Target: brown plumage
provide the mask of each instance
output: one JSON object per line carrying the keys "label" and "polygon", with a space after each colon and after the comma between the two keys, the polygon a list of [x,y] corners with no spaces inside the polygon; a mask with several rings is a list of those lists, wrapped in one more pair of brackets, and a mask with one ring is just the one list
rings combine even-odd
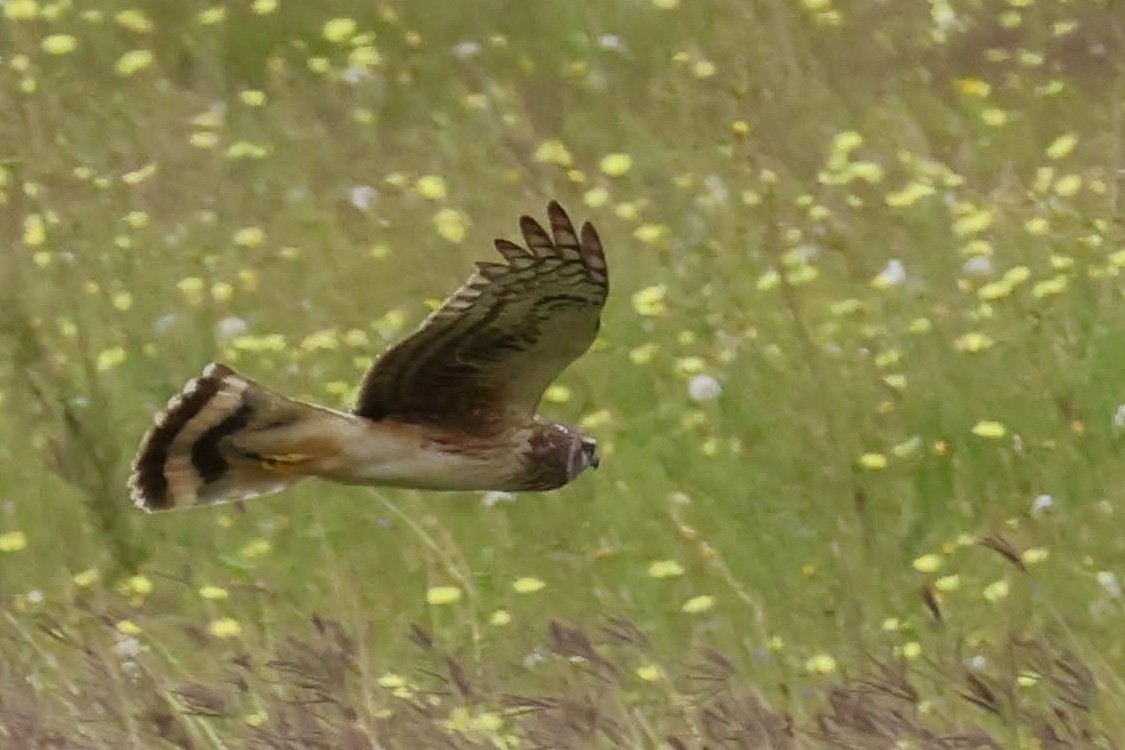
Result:
{"label": "brown plumage", "polygon": [[598,461],[595,442],[570,426],[541,419],[535,413],[543,392],[555,377],[593,343],[608,290],[607,268],[599,236],[588,222],[577,232],[561,205],[553,201],[548,205],[549,232],[527,215],[519,220],[526,248],[504,239],[494,243],[506,263],[477,263],[478,271],[411,335],[386,351],[365,375],[354,412],[342,412],[282,396],[220,364],[212,364],[167,404],[142,442],[128,483],[134,503],[151,511],[230,501],[278,491],[310,475],[335,482],[451,490],[548,490],[563,486]]}

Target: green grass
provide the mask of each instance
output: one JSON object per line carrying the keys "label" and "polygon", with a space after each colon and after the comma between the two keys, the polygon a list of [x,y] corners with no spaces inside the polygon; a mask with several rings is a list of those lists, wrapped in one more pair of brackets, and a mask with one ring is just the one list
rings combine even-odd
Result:
{"label": "green grass", "polygon": [[[1121,504],[1125,480],[1116,410],[1125,400],[1122,186],[1125,152],[1125,28],[1113,2],[689,2],[255,3],[212,5],[7,1],[0,9],[0,348],[0,738],[54,732],[79,747],[315,747],[312,738],[267,744],[302,722],[327,728],[328,746],[477,747],[813,747],[832,739],[851,747],[938,747],[976,726],[1004,747],[1052,747],[1051,731],[1091,748],[1125,743]],[[598,344],[561,377],[545,414],[580,423],[600,439],[603,466],[561,491],[484,508],[480,496],[337,487],[313,482],[247,505],[149,517],[132,508],[123,487],[129,460],[154,411],[213,358],[284,392],[343,407],[372,358],[456,287],[524,212],[541,216],[550,197],[596,223],[608,250],[612,290]],[[723,384],[718,399],[692,402],[687,383],[702,373]],[[521,713],[510,695],[554,695],[560,703]],[[310,692],[332,710],[306,715],[284,701]],[[613,640],[600,627],[623,617],[645,635]],[[123,75],[122,55],[151,50],[149,65]],[[428,604],[427,592],[454,585],[456,603]],[[451,667],[475,688],[424,676]],[[324,25],[333,18],[356,21],[340,41]],[[369,207],[352,205],[351,190],[374,188]],[[760,735],[719,727],[735,714]],[[428,651],[409,642],[413,626],[430,634]],[[530,594],[512,587],[526,576],[546,584]],[[876,666],[886,693],[863,692]],[[627,155],[628,170],[606,170],[610,154]],[[219,335],[231,318],[245,322],[245,333]],[[390,672],[415,685],[396,698]],[[419,190],[423,176],[440,177],[442,191]],[[307,677],[327,665],[348,676]]]}

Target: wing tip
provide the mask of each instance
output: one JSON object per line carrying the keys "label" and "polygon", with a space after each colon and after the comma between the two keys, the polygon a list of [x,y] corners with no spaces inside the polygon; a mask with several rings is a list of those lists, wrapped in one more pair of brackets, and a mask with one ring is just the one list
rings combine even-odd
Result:
{"label": "wing tip", "polygon": [[519,216],[519,227],[528,245],[527,249],[509,240],[499,239],[493,241],[497,249],[511,265],[518,267],[527,263],[529,258],[557,257],[568,261],[581,261],[594,281],[601,284],[608,283],[607,264],[600,235],[589,220],[583,222],[580,229],[576,231],[573,222],[559,200],[552,198],[547,202],[547,212],[551,229],[550,235],[535,218],[526,214]]}

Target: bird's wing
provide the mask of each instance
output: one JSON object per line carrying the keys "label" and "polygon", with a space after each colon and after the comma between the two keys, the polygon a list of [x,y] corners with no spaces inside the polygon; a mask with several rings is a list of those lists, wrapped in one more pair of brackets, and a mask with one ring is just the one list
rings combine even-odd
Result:
{"label": "bird's wing", "polygon": [[553,200],[549,205],[550,233],[527,215],[520,218],[520,227],[528,248],[500,238],[494,244],[507,263],[477,263],[478,271],[410,336],[385,352],[368,371],[361,385],[355,414],[373,420],[391,418],[475,427],[530,418],[547,386],[564,368],[588,349],[595,337],[608,289],[606,261],[598,234],[587,221],[578,233],[562,207]]}

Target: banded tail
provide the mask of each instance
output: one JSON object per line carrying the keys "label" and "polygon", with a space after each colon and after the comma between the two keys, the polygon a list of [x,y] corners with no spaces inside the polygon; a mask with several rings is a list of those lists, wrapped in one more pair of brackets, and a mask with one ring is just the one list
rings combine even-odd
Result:
{"label": "banded tail", "polygon": [[154,419],[154,425],[141,442],[128,483],[133,503],[150,512],[226,502],[277,492],[316,472],[312,469],[335,451],[330,441],[309,437],[324,434],[324,420],[336,421],[347,416],[282,396],[242,376],[223,364],[210,364],[199,377],[190,381]]}

